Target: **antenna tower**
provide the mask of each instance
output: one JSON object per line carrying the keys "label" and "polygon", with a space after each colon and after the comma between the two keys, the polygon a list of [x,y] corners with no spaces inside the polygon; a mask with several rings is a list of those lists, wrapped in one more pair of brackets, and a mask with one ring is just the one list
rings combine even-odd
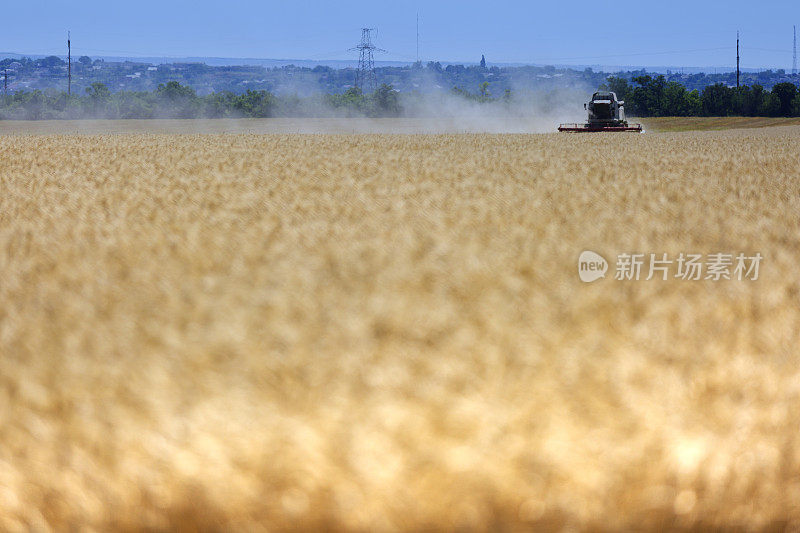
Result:
{"label": "antenna tower", "polygon": [[374,52],[385,52],[387,51],[377,47],[372,43],[371,32],[376,31],[372,28],[362,28],[362,35],[360,44],[349,51],[359,51],[359,60],[355,86],[359,88],[362,92],[371,92],[376,89],[377,83],[374,65]]}
{"label": "antenna tower", "polygon": [[797,49],[796,30],[796,26],[793,26],[793,57],[792,74],[795,75],[797,74]]}

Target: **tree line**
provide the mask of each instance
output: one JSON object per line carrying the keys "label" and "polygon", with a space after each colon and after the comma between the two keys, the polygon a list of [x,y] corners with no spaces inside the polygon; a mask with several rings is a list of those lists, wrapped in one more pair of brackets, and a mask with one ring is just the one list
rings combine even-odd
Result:
{"label": "tree line", "polygon": [[[299,97],[295,95],[277,95],[265,90],[249,90],[243,93],[223,91],[200,95],[190,86],[171,81],[160,85],[153,91],[125,91],[113,92],[103,83],[95,82],[81,94],[69,94],[52,90],[19,91],[2,97],[0,101],[0,118],[25,120],[102,118],[117,119],[179,118],[309,117],[344,116],[394,117],[415,112],[425,95],[399,92],[386,83],[369,94],[352,87],[341,93]],[[676,81],[667,81],[664,76],[641,75],[630,80],[616,76],[609,77],[602,88],[613,90],[625,102],[628,115],[641,117],[662,116],[800,116],[800,90],[792,83],[778,83],[769,91],[758,84],[736,88],[721,84],[710,85],[700,90],[690,90]],[[498,98],[491,95],[489,82],[483,81],[475,94],[455,86],[449,93],[454,97],[479,105],[495,103],[511,107],[516,98],[507,88]]]}
{"label": "tree line", "polygon": [[653,77],[648,75],[633,77],[632,82],[620,77],[609,77],[605,88],[609,89],[616,93],[618,98],[625,101],[626,113],[631,116],[646,117],[675,116],[740,116],[793,117],[800,116],[800,91],[796,85],[790,82],[778,83],[769,91],[757,84],[750,86],[731,87],[719,83],[690,91],[678,82],[666,80],[664,76]]}
{"label": "tree line", "polygon": [[351,88],[340,94],[320,95],[316,97],[278,96],[266,90],[251,90],[238,94],[228,91],[215,92],[207,95],[198,95],[195,90],[176,81],[171,81],[150,92],[121,91],[112,93],[104,83],[94,83],[81,94],[70,94],[47,90],[20,91],[0,98],[0,119],[28,120],[105,118],[112,119],[190,118],[256,118],[290,116],[397,116],[401,113],[398,94],[390,85],[383,85],[373,92],[365,95],[359,88]]}

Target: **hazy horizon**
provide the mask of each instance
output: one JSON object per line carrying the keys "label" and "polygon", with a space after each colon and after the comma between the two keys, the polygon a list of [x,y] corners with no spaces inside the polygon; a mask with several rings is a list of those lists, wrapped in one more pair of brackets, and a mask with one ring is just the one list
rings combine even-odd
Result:
{"label": "hazy horizon", "polygon": [[[357,66],[358,58],[344,59],[316,60],[305,58],[270,58],[248,57],[190,56],[124,56],[92,55],[93,59],[120,62],[127,61],[158,64],[189,62],[201,62],[211,66],[255,66],[276,67],[287,65],[306,67],[318,65],[345,68]],[[735,71],[735,66],[723,65],[653,65],[631,64],[622,65],[592,64],[535,63],[491,61],[487,59],[487,66],[510,67],[535,66],[534,67],[550,66],[580,70],[588,67],[597,72],[607,72],[634,71],[644,69],[651,72],[661,73],[669,71],[675,72],[683,70],[689,73],[705,73],[709,74]],[[0,51],[0,59],[25,57],[33,59],[42,58],[52,55],[66,59],[66,53],[40,54],[12,51]],[[411,65],[414,61],[385,61],[375,60],[376,67],[397,67]],[[758,72],[783,68],[788,73],[791,68],[762,66],[740,68],[742,72]],[[434,60],[445,66],[453,64],[464,65],[478,65],[480,57],[478,60],[457,61],[443,60]],[[73,51],[73,60],[80,56]]]}

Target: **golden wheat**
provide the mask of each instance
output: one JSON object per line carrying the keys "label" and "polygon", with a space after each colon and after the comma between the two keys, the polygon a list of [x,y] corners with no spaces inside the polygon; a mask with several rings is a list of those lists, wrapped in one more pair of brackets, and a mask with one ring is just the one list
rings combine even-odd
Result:
{"label": "golden wheat", "polygon": [[[800,236],[800,127],[719,132],[633,135],[444,135],[433,136],[215,135],[5,136],[0,146],[0,529],[279,529],[324,527],[335,529],[659,528],[800,526],[800,369],[796,363],[800,341]],[[620,252],[760,252],[764,257],[758,281],[601,281],[585,285],[577,277],[577,255],[588,248],[611,258]]]}

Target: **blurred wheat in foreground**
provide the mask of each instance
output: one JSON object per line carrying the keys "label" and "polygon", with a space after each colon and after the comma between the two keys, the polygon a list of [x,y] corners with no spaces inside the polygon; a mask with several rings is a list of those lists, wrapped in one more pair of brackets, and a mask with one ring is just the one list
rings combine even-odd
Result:
{"label": "blurred wheat in foreground", "polygon": [[[800,127],[720,132],[630,135],[195,135],[5,136],[0,145],[0,529],[341,529],[348,530],[577,528],[582,529],[732,527],[751,529],[800,527],[800,231]],[[600,253],[761,252],[759,281],[617,281],[579,282],[576,257],[585,249]]]}

